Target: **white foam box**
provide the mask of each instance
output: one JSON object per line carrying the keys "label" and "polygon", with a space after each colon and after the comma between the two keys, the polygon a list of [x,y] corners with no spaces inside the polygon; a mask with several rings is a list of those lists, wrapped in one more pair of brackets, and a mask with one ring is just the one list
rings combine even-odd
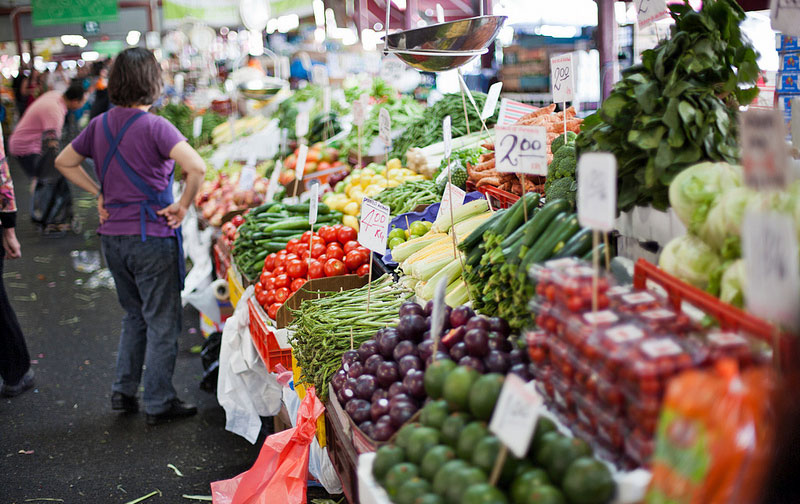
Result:
{"label": "white foam box", "polygon": [[657,210],[651,207],[640,207],[636,206],[630,211],[621,213],[616,222],[616,228],[622,236],[634,238],[640,241],[654,241],[663,247],[667,243],[674,238],[686,234],[686,228],[671,208],[665,212]]}

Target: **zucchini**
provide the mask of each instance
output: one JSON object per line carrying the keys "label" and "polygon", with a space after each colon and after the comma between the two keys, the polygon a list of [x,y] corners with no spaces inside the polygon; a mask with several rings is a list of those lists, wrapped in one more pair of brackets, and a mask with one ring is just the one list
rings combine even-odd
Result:
{"label": "zucchini", "polygon": [[483,239],[483,234],[490,229],[500,220],[504,218],[504,214],[508,211],[506,209],[502,209],[495,212],[491,217],[487,219],[463,240],[459,245],[459,249],[468,253],[481,243]]}
{"label": "zucchini", "polygon": [[521,259],[543,234],[553,220],[562,213],[569,211],[571,207],[568,201],[562,199],[558,199],[547,203],[532,219],[533,225],[527,229],[525,234],[522,239],[521,247],[517,250],[517,258]]}
{"label": "zucchini", "polygon": [[276,230],[298,229],[302,230],[306,230],[310,228],[309,222],[307,217],[293,217],[284,219],[280,222],[268,225],[261,230],[262,232],[269,233]]}
{"label": "zucchini", "polygon": [[580,257],[592,250],[592,230],[588,228],[584,228],[567,241],[564,246],[553,255],[553,258],[572,257]]}
{"label": "zucchini", "polygon": [[523,206],[527,207],[527,214],[530,215],[532,213],[533,209],[537,207],[540,197],[538,193],[532,192],[534,193],[526,193],[524,198],[520,198],[512,207],[512,215],[507,222],[503,232],[501,236],[508,236],[522,225],[526,214],[526,210]]}
{"label": "zucchini", "polygon": [[[303,203],[299,204],[285,205],[286,210],[291,213],[300,214],[308,214],[310,205],[309,203]],[[318,214],[322,215],[330,213],[330,208],[326,204],[320,203],[318,206]]]}
{"label": "zucchini", "polygon": [[[605,251],[605,243],[600,243],[595,249],[591,250],[582,257],[582,259],[588,261],[593,262],[594,255],[598,255],[598,259],[602,259],[604,255]],[[601,262],[602,265],[602,261]]]}
{"label": "zucchini", "polygon": [[567,239],[577,232],[580,227],[577,221],[577,215],[562,213],[554,219],[541,236],[526,253],[523,260],[523,266],[526,272],[528,266],[532,264],[539,263],[549,258],[552,254],[554,249],[560,241]]}

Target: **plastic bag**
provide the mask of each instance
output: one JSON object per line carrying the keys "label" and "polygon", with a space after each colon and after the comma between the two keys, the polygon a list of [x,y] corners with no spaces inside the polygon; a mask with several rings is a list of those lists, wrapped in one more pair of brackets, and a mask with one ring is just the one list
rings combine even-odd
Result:
{"label": "plastic bag", "polygon": [[653,478],[644,501],[650,504],[729,504],[756,502],[764,472],[766,468],[774,434],[770,416],[775,384],[770,368],[752,368],[740,373],[734,361],[726,359],[718,362],[713,370],[689,371],[674,379],[669,386],[659,422],[655,452],[652,461]]}
{"label": "plastic bag", "polygon": [[211,483],[213,504],[304,504],[306,500],[309,456],[309,447],[316,435],[316,421],[325,409],[322,403],[317,397],[314,389],[310,387],[300,406],[297,417],[297,426],[267,437],[256,461],[251,469],[231,479]]}

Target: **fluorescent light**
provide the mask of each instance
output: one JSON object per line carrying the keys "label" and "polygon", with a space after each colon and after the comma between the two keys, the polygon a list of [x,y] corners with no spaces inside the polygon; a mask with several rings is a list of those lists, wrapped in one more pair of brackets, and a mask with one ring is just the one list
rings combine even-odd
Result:
{"label": "fluorescent light", "polygon": [[99,53],[96,51],[86,51],[81,53],[81,59],[87,62],[90,62],[95,61],[99,59]]}
{"label": "fluorescent light", "polygon": [[325,17],[324,16],[324,12],[325,8],[322,0],[313,0],[312,4],[313,8],[314,15],[316,26],[320,27],[324,26]]}
{"label": "fluorescent light", "polygon": [[130,30],[132,31],[129,31],[126,37],[126,41],[128,45],[132,46],[136,46],[139,42],[141,37],[141,32],[134,30]]}
{"label": "fluorescent light", "polygon": [[325,19],[328,30],[336,30],[337,26],[335,16],[333,9],[329,8],[325,12]]}
{"label": "fluorescent light", "polygon": [[542,25],[535,28],[534,32],[539,35],[557,38],[570,38],[575,37],[580,33],[580,29],[575,26]]}
{"label": "fluorescent light", "polygon": [[26,52],[22,54],[22,59],[25,64],[29,63],[30,59],[30,53]]}
{"label": "fluorescent light", "polygon": [[299,18],[297,14],[289,14],[291,15],[282,16],[278,18],[278,31],[281,33],[286,33],[290,31],[299,27]]}
{"label": "fluorescent light", "polygon": [[89,43],[83,36],[79,35],[63,35],[60,37],[62,44],[67,45],[75,46],[83,48]]}

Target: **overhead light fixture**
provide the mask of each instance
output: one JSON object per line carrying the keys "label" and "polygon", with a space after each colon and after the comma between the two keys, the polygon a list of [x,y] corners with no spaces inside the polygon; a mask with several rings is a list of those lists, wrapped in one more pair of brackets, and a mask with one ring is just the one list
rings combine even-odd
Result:
{"label": "overhead light fixture", "polygon": [[92,62],[98,60],[100,55],[97,51],[86,51],[81,53],[81,59],[87,62]]}
{"label": "overhead light fixture", "polygon": [[62,44],[67,45],[80,47],[82,48],[87,46],[88,42],[83,36],[79,35],[63,35],[60,37]]}
{"label": "overhead light fixture", "polygon": [[141,32],[140,32],[136,30],[133,30],[129,31],[126,37],[126,41],[128,45],[132,46],[136,46],[139,42],[141,37]]}
{"label": "overhead light fixture", "polygon": [[324,25],[325,20],[324,13],[325,8],[322,0],[313,0],[312,4],[316,26],[319,27],[325,26]]}
{"label": "overhead light fixture", "polygon": [[580,34],[580,29],[575,26],[570,26],[546,25],[537,26],[533,31],[538,35],[547,36],[555,38],[572,38]]}

